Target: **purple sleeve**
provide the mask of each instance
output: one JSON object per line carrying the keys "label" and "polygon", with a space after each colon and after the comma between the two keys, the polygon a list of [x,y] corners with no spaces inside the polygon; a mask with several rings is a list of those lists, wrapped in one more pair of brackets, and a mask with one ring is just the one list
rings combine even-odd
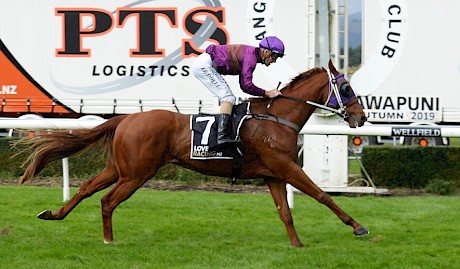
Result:
{"label": "purple sleeve", "polygon": [[265,92],[264,90],[254,85],[253,81],[253,74],[255,67],[255,62],[252,64],[248,62],[243,61],[241,73],[239,79],[240,86],[242,90],[246,93],[256,96],[262,96],[266,93]]}

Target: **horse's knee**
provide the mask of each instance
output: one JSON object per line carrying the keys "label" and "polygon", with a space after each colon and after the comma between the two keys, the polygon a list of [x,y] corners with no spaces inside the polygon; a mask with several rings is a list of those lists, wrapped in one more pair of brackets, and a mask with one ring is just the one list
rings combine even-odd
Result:
{"label": "horse's knee", "polygon": [[323,192],[322,192],[318,198],[317,201],[322,204],[327,205],[331,204],[333,202],[332,199],[327,193]]}

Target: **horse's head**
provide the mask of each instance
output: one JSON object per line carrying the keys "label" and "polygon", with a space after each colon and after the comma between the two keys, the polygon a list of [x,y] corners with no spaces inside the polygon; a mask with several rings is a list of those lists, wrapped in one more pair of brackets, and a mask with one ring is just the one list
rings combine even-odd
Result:
{"label": "horse's head", "polygon": [[327,100],[326,105],[336,110],[338,115],[342,117],[348,123],[351,128],[359,127],[363,125],[367,119],[363,110],[363,108],[359,102],[357,97],[348,81],[345,79],[344,75],[337,71],[331,60],[329,60],[329,69],[328,73],[329,79],[329,91]]}
{"label": "horse's head", "polygon": [[[329,69],[316,67],[302,73],[293,78],[290,83],[282,89],[282,94],[276,98],[308,104],[310,106],[296,106],[295,108],[287,103],[289,101],[276,102],[271,106],[273,100],[265,101],[268,99],[250,99],[255,102],[263,105],[259,107],[252,106],[257,113],[261,113],[267,114],[269,108],[271,107],[270,114],[275,116],[276,121],[280,122],[280,119],[290,122],[289,126],[299,130],[308,120],[316,108],[328,110],[335,113],[345,120],[351,128],[363,126],[367,119],[360,103],[348,81],[345,79],[344,75],[339,73],[333,65],[329,60]],[[263,102],[269,102],[268,105]]]}

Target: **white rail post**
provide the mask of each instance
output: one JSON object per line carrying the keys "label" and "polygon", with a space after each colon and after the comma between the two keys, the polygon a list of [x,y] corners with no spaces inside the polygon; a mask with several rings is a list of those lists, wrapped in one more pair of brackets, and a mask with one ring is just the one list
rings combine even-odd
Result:
{"label": "white rail post", "polygon": [[289,208],[293,208],[294,206],[294,196],[293,191],[294,193],[294,187],[292,185],[288,184],[286,185],[287,191],[287,199]]}
{"label": "white rail post", "polygon": [[68,201],[70,197],[69,192],[70,189],[69,184],[70,186],[69,179],[69,173],[68,158],[66,157],[62,159],[63,180],[63,198],[64,202]]}

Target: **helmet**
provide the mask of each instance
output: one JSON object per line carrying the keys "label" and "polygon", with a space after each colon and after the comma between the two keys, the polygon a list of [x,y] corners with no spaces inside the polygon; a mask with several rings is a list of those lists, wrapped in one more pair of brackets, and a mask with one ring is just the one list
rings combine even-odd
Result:
{"label": "helmet", "polygon": [[279,57],[283,57],[285,48],[283,42],[278,38],[274,36],[267,36],[269,37],[265,37],[260,41],[259,46],[259,47],[271,50],[274,53]]}

